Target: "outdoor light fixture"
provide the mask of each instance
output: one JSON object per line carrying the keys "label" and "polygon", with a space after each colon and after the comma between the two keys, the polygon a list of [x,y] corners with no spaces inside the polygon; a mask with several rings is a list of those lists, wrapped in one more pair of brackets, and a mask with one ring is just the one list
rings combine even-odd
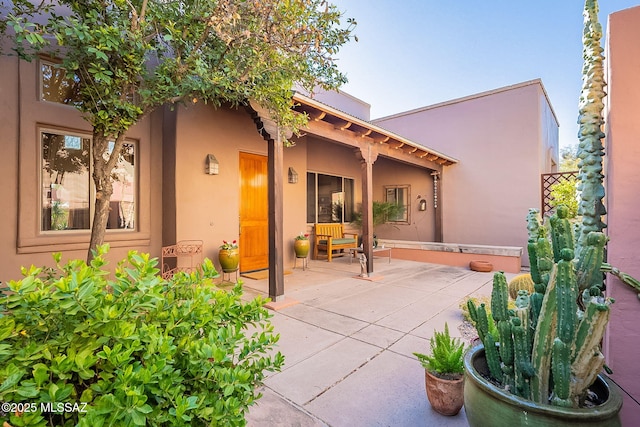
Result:
{"label": "outdoor light fixture", "polygon": [[208,154],[206,160],[205,173],[211,175],[218,175],[219,173],[219,163],[216,158],[213,154]]}
{"label": "outdoor light fixture", "polygon": [[289,167],[288,172],[288,183],[294,184],[298,182],[298,174],[293,167]]}
{"label": "outdoor light fixture", "polygon": [[427,204],[426,199],[422,199],[419,201],[418,210],[421,211],[426,211],[427,207]]}

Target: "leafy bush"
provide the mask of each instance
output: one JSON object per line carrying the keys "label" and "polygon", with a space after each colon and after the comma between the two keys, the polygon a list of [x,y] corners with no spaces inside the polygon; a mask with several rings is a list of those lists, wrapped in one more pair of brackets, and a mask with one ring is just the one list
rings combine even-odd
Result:
{"label": "leafy bush", "polygon": [[[397,221],[404,213],[406,207],[398,203],[373,201],[372,204],[373,227],[381,225],[390,221]],[[353,212],[353,223],[358,226],[362,226],[362,212]]]}
{"label": "leafy bush", "polygon": [[550,194],[551,198],[549,203],[553,208],[564,204],[569,210],[568,218],[575,218],[578,213],[579,198],[577,188],[577,178],[570,178],[570,179],[554,184],[551,188]]}
{"label": "leafy bush", "polygon": [[444,332],[435,331],[430,341],[430,346],[431,354],[427,355],[419,353],[413,353],[418,359],[426,370],[433,373],[440,374],[461,374],[464,372],[463,359],[465,347],[459,338],[453,338],[450,336],[447,323],[445,324]]}
{"label": "leafy bush", "polygon": [[[240,284],[228,292],[216,288],[212,281],[218,274],[210,260],[205,260],[202,273],[179,274],[169,281],[160,278],[156,259],[132,251],[118,266],[113,280],[109,280],[109,272],[103,270],[106,247],[101,247],[90,265],[76,259],[60,267],[60,254],[53,255],[58,265],[56,270],[36,268],[23,269],[23,280],[9,282],[10,293],[0,294],[0,401],[31,403],[38,410],[6,414],[4,418],[13,426],[34,425],[126,426],[139,425],[172,426],[191,425],[244,425],[246,411],[260,396],[256,390],[268,371],[278,371],[283,363],[283,355],[271,351],[279,337],[274,332],[262,298],[243,303]],[[48,402],[67,402],[85,409],[85,413],[71,412],[58,413],[39,410]]]}

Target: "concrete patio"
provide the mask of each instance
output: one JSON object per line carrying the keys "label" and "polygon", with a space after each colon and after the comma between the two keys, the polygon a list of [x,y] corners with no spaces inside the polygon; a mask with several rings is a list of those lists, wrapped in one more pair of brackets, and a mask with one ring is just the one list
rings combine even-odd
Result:
{"label": "concrete patio", "polygon": [[[490,295],[492,273],[479,273],[463,268],[393,259],[388,263],[387,258],[376,258],[374,280],[359,279],[360,265],[343,257],[330,262],[312,260],[305,271],[298,267],[285,277],[285,296],[297,303],[273,312],[272,322],[280,336],[279,349],[285,356],[285,365],[281,372],[268,376],[261,391],[264,396],[249,411],[248,426],[467,426],[464,408],[456,417],[445,417],[432,410],[425,395],[423,369],[412,353],[429,351],[429,339],[435,329],[441,330],[447,321],[452,335],[461,336],[458,326],[462,324],[460,302],[470,295]],[[246,298],[268,294],[268,280],[243,279]]]}

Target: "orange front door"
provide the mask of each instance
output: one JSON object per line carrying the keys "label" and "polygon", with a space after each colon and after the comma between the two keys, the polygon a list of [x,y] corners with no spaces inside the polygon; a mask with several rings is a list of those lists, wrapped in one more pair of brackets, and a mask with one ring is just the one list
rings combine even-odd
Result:
{"label": "orange front door", "polygon": [[240,239],[239,243],[240,253],[240,272],[245,272],[264,269],[268,268],[268,188],[267,157],[248,153],[240,153],[239,163],[240,175]]}

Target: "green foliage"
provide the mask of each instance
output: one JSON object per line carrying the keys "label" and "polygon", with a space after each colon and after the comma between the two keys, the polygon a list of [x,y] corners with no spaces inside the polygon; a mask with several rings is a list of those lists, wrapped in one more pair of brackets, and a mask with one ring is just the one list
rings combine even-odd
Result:
{"label": "green foliage", "polygon": [[[79,260],[73,260],[53,271],[34,267],[23,269],[24,278],[8,284],[9,293],[0,294],[0,305],[4,307],[0,319],[0,401],[36,403],[38,411],[20,416],[11,413],[5,420],[13,426],[30,425],[128,426],[139,425],[173,426],[244,425],[247,408],[260,397],[256,390],[268,371],[278,371],[283,363],[283,355],[272,351],[279,337],[274,333],[262,298],[243,303],[241,285],[229,291],[219,290],[211,280],[218,275],[211,261],[205,260],[202,271],[190,274],[180,273],[169,281],[162,279],[157,268],[157,260],[132,251],[118,266],[112,281],[104,268],[106,247],[100,247],[90,266]],[[87,412],[41,413],[39,407],[48,402],[78,403]]]}
{"label": "green foliage", "polygon": [[[27,0],[14,0],[7,18],[2,22],[13,29],[14,51],[23,58],[30,60],[40,53],[48,53],[61,58],[61,65],[69,74],[79,77],[82,102],[79,107],[93,126],[106,135],[120,135],[145,114],[166,103],[187,102],[200,99],[219,105],[224,102],[242,104],[249,99],[254,99],[270,109],[282,124],[298,124],[291,109],[291,90],[295,82],[311,92],[319,85],[328,89],[337,87],[347,80],[338,70],[335,61],[335,55],[350,38],[355,22],[348,18],[346,28],[341,25],[342,14],[336,7],[323,0],[284,2],[275,0],[257,1],[211,0],[179,2],[126,2],[118,0],[88,0],[81,2],[70,0],[59,0],[53,3],[67,8],[63,15],[47,1],[35,7]],[[50,18],[35,24],[38,14],[50,14]]]}
{"label": "green foliage", "polygon": [[[405,206],[391,202],[372,201],[373,227],[392,221],[394,221],[398,218],[401,217],[405,210]],[[353,215],[353,223],[359,226],[362,226],[362,212],[355,212]]]}
{"label": "green foliage", "polygon": [[[469,312],[469,305],[471,304],[475,307],[479,307],[483,305],[485,310],[488,321],[488,332],[492,333],[495,338],[499,334],[491,312],[490,298],[485,296],[479,297],[469,297],[458,306],[462,309],[463,318],[468,321],[473,323],[477,330],[478,329],[477,320],[472,318]],[[512,301],[509,302],[509,309],[515,309],[515,303]]]}
{"label": "green foliage", "polygon": [[578,208],[577,179],[575,178],[570,178],[570,179],[559,182],[553,185],[550,190],[551,199],[549,203],[551,206],[556,207],[563,205],[568,208],[568,218],[575,218],[578,212]]}
{"label": "green foliage", "polygon": [[[345,26],[341,24],[342,14],[335,6],[323,0],[284,1],[274,0],[125,1],[119,0],[65,0],[34,2],[27,0],[12,0],[0,18],[0,36],[10,36],[13,51],[23,59],[31,60],[40,55],[57,57],[68,78],[77,80],[79,100],[75,105],[93,128],[93,175],[96,188],[96,206],[89,253],[104,241],[105,217],[112,191],[110,178],[128,129],[160,106],[170,104],[203,102],[218,106],[225,104],[242,107],[252,100],[268,110],[279,124],[283,136],[306,123],[306,117],[292,111],[292,90],[296,83],[311,93],[316,88],[335,89],[347,80],[337,68],[334,56],[349,39],[356,22],[348,18]],[[110,141],[116,142],[108,162],[102,157]]]}
{"label": "green foliage", "polygon": [[430,341],[430,346],[431,354],[427,355],[420,353],[413,353],[418,359],[426,370],[433,373],[442,374],[462,374],[464,370],[463,362],[465,347],[459,338],[452,338],[449,333],[448,325],[445,322],[445,327],[443,332],[435,331]]}
{"label": "green foliage", "polygon": [[577,144],[572,144],[568,146],[564,146],[560,148],[560,159],[559,172],[572,172],[578,170],[578,166],[579,160],[577,157],[577,151],[578,147]]}

